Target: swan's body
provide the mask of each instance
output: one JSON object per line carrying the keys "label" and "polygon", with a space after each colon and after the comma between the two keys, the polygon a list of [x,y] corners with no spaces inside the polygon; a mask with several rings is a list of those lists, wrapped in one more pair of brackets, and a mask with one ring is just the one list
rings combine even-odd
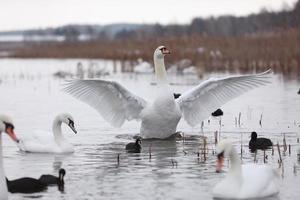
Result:
{"label": "swan's body", "polygon": [[38,153],[70,153],[74,152],[74,150],[73,145],[68,142],[62,134],[61,127],[62,123],[63,123],[67,124],[76,134],[76,131],[74,125],[74,121],[71,115],[67,114],[60,114],[54,119],[52,129],[52,133],[41,131],[33,137],[27,140],[20,140],[19,145],[20,150],[27,152]]}
{"label": "swan's body", "polygon": [[141,124],[140,133],[143,138],[164,138],[168,137],[176,132],[177,125],[181,117],[181,113],[179,105],[175,102],[173,93],[166,88],[165,88],[160,91],[156,100],[151,104],[150,104],[143,109],[140,114],[142,123]]}
{"label": "swan's body", "polygon": [[241,165],[240,159],[236,151],[230,142],[225,140],[226,141],[221,141],[218,145],[217,150],[219,162],[223,162],[223,155],[228,156],[230,161],[230,167],[225,179],[218,183],[213,190],[213,195],[215,198],[230,199],[244,199],[261,198],[276,195],[279,191],[276,181],[277,174],[276,171],[269,166],[265,165],[251,164]]}
{"label": "swan's body", "polygon": [[9,117],[4,115],[0,115],[0,200],[7,200],[8,198],[8,192],[5,175],[4,172],[3,164],[2,145],[2,132],[6,132],[11,138],[13,141],[17,142],[19,141],[15,135],[13,130],[14,130],[13,122],[12,121]]}
{"label": "swan's body", "polygon": [[151,103],[133,94],[118,83],[113,81],[95,80],[73,80],[69,82],[65,90],[68,93],[87,103],[98,111],[107,122],[116,127],[121,127],[125,120],[137,119],[142,121],[141,126],[140,133],[143,138],[167,138],[176,132],[177,125],[183,115],[190,126],[195,126],[208,117],[214,111],[222,105],[232,99],[240,95],[253,88],[270,83],[269,78],[269,74],[270,70],[263,73],[254,75],[234,76],[225,78],[211,79],[205,81],[197,86],[182,94],[178,99],[174,99],[174,95],[169,86],[164,62],[164,55],[170,53],[165,47],[161,46],[156,49],[154,53],[154,60],[155,72],[157,80],[157,98]]}

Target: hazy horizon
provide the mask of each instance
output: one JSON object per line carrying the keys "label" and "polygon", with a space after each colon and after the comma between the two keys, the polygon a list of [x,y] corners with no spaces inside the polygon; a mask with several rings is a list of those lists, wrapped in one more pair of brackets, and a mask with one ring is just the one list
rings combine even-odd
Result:
{"label": "hazy horizon", "polygon": [[107,1],[95,0],[88,0],[84,1],[76,0],[54,0],[50,1],[44,0],[28,0],[21,2],[17,0],[1,0],[0,5],[0,31],[7,31],[33,29],[55,27],[72,24],[84,24],[101,25],[125,23],[140,24],[151,24],[155,23],[166,24],[185,24],[190,23],[193,18],[198,17],[205,17],[227,15],[243,16],[253,13],[258,13],[263,8],[273,11],[277,11],[286,8],[291,8],[297,0],[255,0],[249,1],[229,0],[225,2],[219,2],[216,0],[205,1],[201,0],[186,0],[182,2],[176,2],[169,0],[160,1],[156,0],[142,2],[137,0],[120,1],[116,0]]}

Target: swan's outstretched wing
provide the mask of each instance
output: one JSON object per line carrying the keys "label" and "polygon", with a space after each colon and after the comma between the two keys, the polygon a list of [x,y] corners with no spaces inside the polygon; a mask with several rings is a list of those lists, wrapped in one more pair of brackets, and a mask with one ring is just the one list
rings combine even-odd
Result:
{"label": "swan's outstretched wing", "polygon": [[205,119],[214,111],[227,102],[236,97],[254,88],[271,83],[271,70],[269,70],[260,74],[248,75],[233,76],[224,78],[212,78],[199,84],[199,85],[184,93],[177,99],[177,101],[183,113],[185,119],[192,127],[199,123]]}
{"label": "swan's outstretched wing", "polygon": [[100,113],[102,117],[112,125],[116,127],[120,127],[124,123],[125,119],[129,120],[134,119],[139,119],[141,110],[146,106],[146,101],[139,97],[134,95],[125,88],[118,83],[113,81],[95,80],[71,80],[66,83],[65,91],[75,97],[88,104],[94,108]]}

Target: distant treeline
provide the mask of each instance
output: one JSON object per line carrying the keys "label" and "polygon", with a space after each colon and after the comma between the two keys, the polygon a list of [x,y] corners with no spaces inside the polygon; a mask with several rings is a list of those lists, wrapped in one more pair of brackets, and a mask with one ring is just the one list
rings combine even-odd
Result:
{"label": "distant treeline", "polygon": [[211,17],[206,19],[200,18],[196,18],[192,20],[191,24],[187,25],[168,25],[164,26],[157,24],[152,26],[148,26],[140,29],[130,30],[123,30],[117,33],[115,37],[117,39],[139,38],[151,37],[174,36],[190,35],[197,34],[201,34],[213,36],[236,36],[260,32],[275,31],[273,30],[292,28],[300,27],[300,0],[296,4],[292,10],[285,10],[277,12],[271,12],[264,9],[258,14],[252,14],[244,17],[226,16],[216,17]]}
{"label": "distant treeline", "polygon": [[200,73],[204,71],[218,71],[222,70],[237,71],[261,71],[269,68],[273,68],[275,72],[291,73],[298,76],[300,75],[300,29],[287,29],[283,31],[276,31],[251,35],[230,37],[220,36],[204,36],[200,34],[196,34],[188,36],[179,36],[137,39],[96,41],[74,42],[27,43],[11,52],[10,57],[37,58],[102,58],[122,61],[125,65],[129,61],[131,67],[137,59],[141,58],[150,62],[153,60],[153,52],[156,47],[163,44],[171,49],[171,56],[168,56],[166,60],[169,65],[178,63],[184,59],[190,60],[190,64],[198,68]]}
{"label": "distant treeline", "polygon": [[200,34],[212,36],[238,36],[248,34],[254,34],[260,32],[272,31],[280,29],[296,28],[300,26],[300,0],[298,0],[295,4],[293,8],[285,8],[284,10],[276,12],[264,9],[259,13],[242,17],[230,16],[225,16],[205,18],[194,18],[190,24],[182,25],[175,24],[171,25],[149,24],[142,25],[140,24],[114,24],[102,26],[100,25],[69,25],[56,28],[52,28],[37,30],[29,30],[18,32],[22,34],[29,40],[36,35],[41,36],[53,36],[64,37],[67,41],[98,40],[114,40],[154,38],[168,36],[188,36],[196,34]]}

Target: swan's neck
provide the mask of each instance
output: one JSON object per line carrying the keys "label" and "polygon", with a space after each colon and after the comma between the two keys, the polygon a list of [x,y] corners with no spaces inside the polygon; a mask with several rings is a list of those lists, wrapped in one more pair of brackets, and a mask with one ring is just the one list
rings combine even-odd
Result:
{"label": "swan's neck", "polygon": [[63,135],[62,134],[61,128],[62,122],[60,118],[58,117],[56,117],[53,122],[53,124],[52,129],[55,141],[58,145],[60,145],[64,139]]}
{"label": "swan's neck", "polygon": [[2,135],[0,131],[0,199],[7,199],[8,197],[7,190],[7,186],[5,177],[4,172],[3,160],[2,149]]}
{"label": "swan's neck", "polygon": [[235,149],[233,147],[229,155],[230,163],[230,168],[228,173],[231,175],[232,175],[237,178],[242,178],[241,173],[241,162],[239,157]]}
{"label": "swan's neck", "polygon": [[157,79],[157,83],[160,84],[167,84],[167,75],[164,62],[164,58],[158,58],[154,57],[155,74]]}

